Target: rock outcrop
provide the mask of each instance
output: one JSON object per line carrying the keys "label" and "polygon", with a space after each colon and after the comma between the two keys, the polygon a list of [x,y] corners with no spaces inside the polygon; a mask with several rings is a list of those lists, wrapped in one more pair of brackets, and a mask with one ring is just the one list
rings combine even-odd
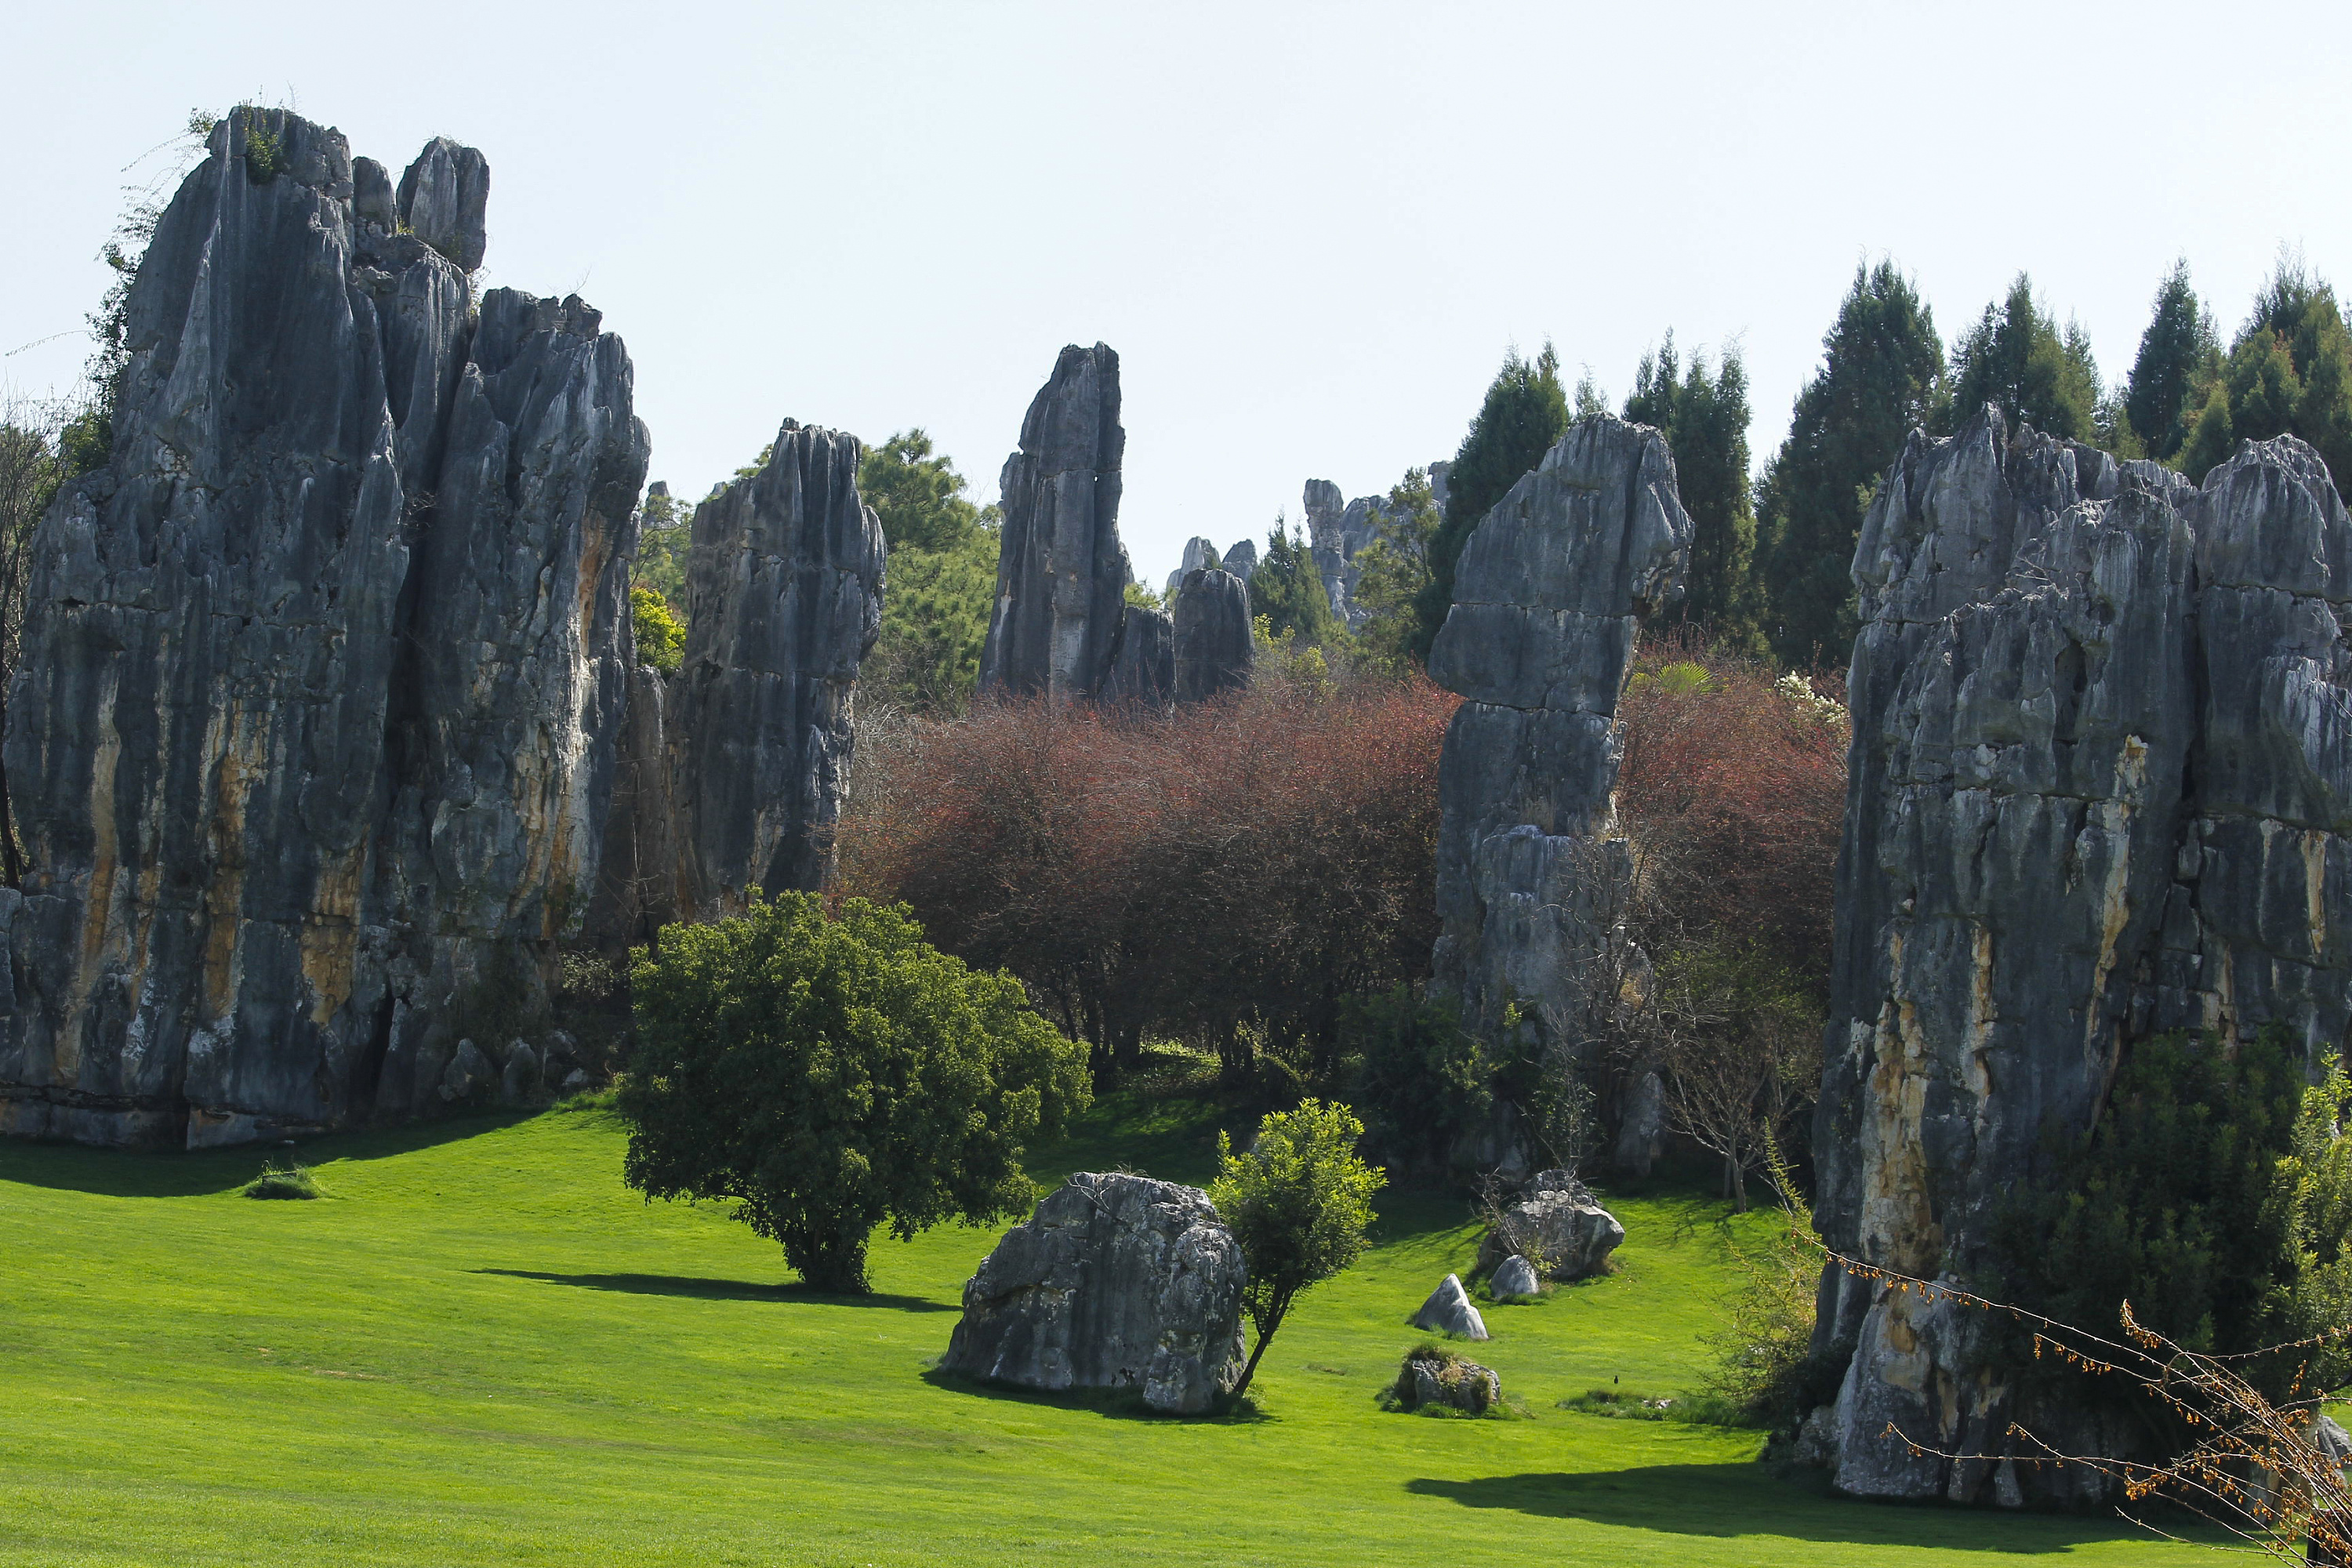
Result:
{"label": "rock outcrop", "polygon": [[1477,1268],[1498,1270],[1507,1259],[1524,1261],[1523,1254],[1540,1258],[1545,1277],[1564,1282],[1605,1271],[1610,1256],[1625,1237],[1624,1227],[1570,1172],[1553,1169],[1532,1177],[1520,1195],[1503,1211],[1503,1222],[1482,1239]]}
{"label": "rock outcrop", "polygon": [[1212,541],[1202,536],[1193,536],[1185,543],[1179,567],[1169,577],[1164,596],[1172,604],[1179,592],[1183,580],[1191,572],[1222,565],[1222,561]]}
{"label": "rock outcrop", "polygon": [[1489,1337],[1482,1318],[1457,1276],[1449,1273],[1412,1319],[1412,1326],[1429,1331],[1441,1332],[1475,1341],[1486,1341]]}
{"label": "rock outcrop", "polygon": [[1007,459],[999,479],[1003,520],[995,604],[984,642],[979,684],[981,691],[1073,700],[1095,695],[1116,660],[1130,562],[1117,531],[1123,452],[1118,355],[1099,342],[1091,349],[1066,346],[1051,377],[1027,410],[1017,450]]}
{"label": "rock outcrop", "polygon": [[[2317,455],[2293,437],[2246,445],[2195,488],[2175,473],[2005,425],[1990,408],[1944,442],[1914,435],[1866,517],[1853,565],[1864,617],[1849,682],[1853,731],[1823,1091],[1816,1131],[1820,1226],[1833,1248],[1907,1275],[1972,1279],[2003,1194],[2043,1177],[2055,1142],[2087,1131],[2133,1041],[2180,1027],[2241,1037],[2276,1021],[2305,1043],[2315,1067],[2337,1058],[2352,1016],[2352,647],[2341,627],[2352,602],[2352,524]],[[1859,1495],[2083,1501],[2105,1483],[2074,1468],[1945,1461],[1885,1436],[1889,1425],[1948,1453],[2000,1455],[2012,1419],[2069,1452],[2119,1454],[2129,1439],[2077,1411],[2028,1407],[1975,1358],[1980,1318],[1939,1297],[1888,1290],[1833,1267],[1824,1280],[1816,1349],[1851,1357],[1834,1414],[1837,1486]]]}
{"label": "rock outcrop", "polygon": [[1242,1366],[1241,1294],[1246,1272],[1238,1244],[1199,1189],[1133,1175],[1080,1173],[1044,1200],[1031,1218],[1007,1232],[964,1289],[962,1314],[941,1367],[964,1375],[1043,1390],[1134,1389],[1152,1409],[1179,1414],[1203,1414],[1238,1381]]}
{"label": "rock outcrop", "polygon": [[1490,1292],[1497,1300],[1537,1296],[1541,1290],[1541,1279],[1534,1265],[1528,1258],[1514,1253],[1496,1266],[1489,1281]]}
{"label": "rock outcrop", "polygon": [[1398,1377],[1383,1402],[1391,1408],[1412,1412],[1433,1407],[1444,1407],[1475,1415],[1485,1414],[1502,1402],[1498,1374],[1484,1365],[1434,1348],[1423,1348],[1405,1356]]}
{"label": "rock outcrop", "polygon": [[1457,1000],[1467,1026],[1486,1039],[1499,1037],[1508,1004],[1549,1043],[1591,1039],[1590,1008],[1612,1002],[1630,855],[1615,823],[1612,795],[1620,758],[1617,710],[1641,618],[1677,597],[1693,528],[1677,497],[1672,457],[1657,431],[1602,416],[1579,421],[1474,529],[1460,556],[1454,605],[1431,653],[1431,676],[1467,699],[1451,721],[1441,760],[1437,895],[1442,930],[1432,958],[1435,988]]}
{"label": "rock outcrop", "polygon": [[[399,183],[350,153],[341,134],[283,111],[242,108],[228,115],[160,219],[128,300],[128,351],[107,465],[68,485],[40,526],[5,750],[12,800],[32,866],[22,890],[0,894],[12,982],[0,997],[0,1130],[100,1142],[220,1142],[314,1129],[437,1103],[467,1018],[530,1005],[558,940],[575,930],[595,874],[628,676],[625,577],[649,443],[632,409],[630,361],[587,305],[497,289],[475,300],[488,169],[472,151],[436,142]],[[485,1058],[458,1073],[469,1084],[505,1067]]]}
{"label": "rock outcrop", "polygon": [[1180,702],[1200,702],[1223,691],[1248,686],[1254,670],[1255,650],[1248,591],[1239,577],[1220,569],[1195,570],[1185,576],[1177,598],[1173,619],[1175,697]]}
{"label": "rock outcrop", "polygon": [[1163,707],[1173,699],[1176,688],[1174,623],[1167,613],[1128,605],[1117,657],[1098,695],[1104,702]]}
{"label": "rock outcrop", "polygon": [[1258,549],[1254,540],[1245,537],[1229,547],[1221,559],[1222,566],[1246,584],[1254,574],[1258,560]]}

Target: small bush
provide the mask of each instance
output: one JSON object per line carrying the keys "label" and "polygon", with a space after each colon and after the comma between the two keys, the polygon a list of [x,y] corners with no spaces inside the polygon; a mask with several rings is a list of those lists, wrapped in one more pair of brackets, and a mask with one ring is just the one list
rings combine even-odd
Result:
{"label": "small bush", "polygon": [[[1491,1397],[1486,1373],[1492,1371],[1454,1351],[1433,1342],[1425,1342],[1407,1352],[1395,1380],[1376,1397],[1383,1410],[1450,1417],[1501,1417],[1516,1414],[1500,1397]],[[1426,1368],[1442,1389],[1440,1398],[1417,1403],[1416,1369]],[[1467,1405],[1451,1402],[1455,1393],[1465,1391]]]}
{"label": "small bush", "polygon": [[1733,1404],[1715,1394],[1654,1394],[1619,1386],[1591,1388],[1584,1394],[1557,1402],[1557,1408],[1609,1418],[1667,1422],[1693,1425],[1743,1426],[1755,1425]]}
{"label": "small bush", "polygon": [[660,594],[642,584],[630,587],[630,600],[636,653],[639,661],[664,674],[674,673],[681,666],[686,630]]}
{"label": "small bush", "polygon": [[273,1161],[266,1163],[259,1175],[240,1190],[247,1198],[275,1200],[315,1200],[320,1195],[310,1171],[305,1166],[289,1162],[282,1166]]}

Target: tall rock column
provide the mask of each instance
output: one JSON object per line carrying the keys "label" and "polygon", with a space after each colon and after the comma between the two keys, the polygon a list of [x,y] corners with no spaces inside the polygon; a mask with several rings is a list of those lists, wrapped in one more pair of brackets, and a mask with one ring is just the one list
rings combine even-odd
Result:
{"label": "tall rock column", "polygon": [[1432,677],[1467,699],[1451,721],[1441,760],[1437,893],[1442,929],[1432,961],[1435,985],[1456,997],[1471,1027],[1491,1038],[1501,1033],[1505,1007],[1515,1000],[1546,1037],[1580,1027],[1618,936],[1631,857],[1614,821],[1612,793],[1621,756],[1617,713],[1641,619],[1678,597],[1693,528],[1678,499],[1672,457],[1660,433],[1603,416],[1579,421],[1476,526],[1463,548],[1453,605],[1432,649]]}
{"label": "tall rock column", "polygon": [[856,489],[860,447],[855,437],[786,420],[761,469],[717,492],[696,510],[688,560],[689,627],[676,690],[671,747],[675,761],[679,913],[704,918],[740,910],[747,889],[813,890],[823,883],[848,778],[856,673],[879,633],[885,542],[878,518]]}
{"label": "tall rock column", "polygon": [[[2243,1037],[2273,1019],[2290,1026],[2319,1063],[2341,1053],[2352,994],[2352,649],[2338,626],[2352,600],[2352,524],[2315,453],[2292,438],[2247,446],[2197,489],[2172,472],[2008,426],[1989,408],[1946,441],[1913,436],[1864,521],[1853,568],[1864,614],[1849,681],[1853,731],[1823,1090],[1816,1130],[1820,1226],[1834,1249],[1908,1275],[1970,1281],[1985,1265],[1995,1218],[2009,1194],[2047,1179],[2051,1141],[2089,1130],[2132,1043],[2179,1027]],[[2134,1437],[2095,1413],[2023,1400],[1978,1354],[1980,1319],[1946,1301],[1888,1289],[1832,1266],[1824,1278],[1816,1350],[1848,1358],[1835,1414],[1837,1486],[1862,1496],[2087,1501],[2105,1485],[2087,1469],[1935,1458],[2006,1453],[2012,1420],[2066,1452],[2126,1455]]]}
{"label": "tall rock column", "polygon": [[648,442],[633,415],[627,356],[584,306],[501,292],[472,299],[488,167],[469,150],[437,142],[402,182],[401,209],[432,221],[401,233],[388,175],[329,130],[281,110],[235,110],[162,216],[128,300],[129,336],[108,464],[68,486],[40,525],[5,745],[12,800],[32,862],[23,892],[0,895],[11,981],[0,1001],[0,1130],[96,1142],[232,1142],[405,1111],[429,1100],[479,999],[528,1002],[556,938],[575,924],[593,873],[623,684],[621,595]]}
{"label": "tall rock column", "polygon": [[1224,690],[1247,687],[1254,670],[1255,650],[1248,592],[1241,579],[1229,572],[1213,569],[1194,569],[1183,577],[1173,615],[1173,669],[1175,700],[1184,702],[1199,702]]}
{"label": "tall rock column", "polygon": [[979,683],[981,691],[1069,700],[1092,696],[1101,687],[1118,655],[1129,562],[1117,531],[1125,432],[1119,422],[1118,359],[1107,345],[1066,347],[1024,420],[1018,449],[1007,459],[999,480],[1003,520],[995,605],[984,642]]}

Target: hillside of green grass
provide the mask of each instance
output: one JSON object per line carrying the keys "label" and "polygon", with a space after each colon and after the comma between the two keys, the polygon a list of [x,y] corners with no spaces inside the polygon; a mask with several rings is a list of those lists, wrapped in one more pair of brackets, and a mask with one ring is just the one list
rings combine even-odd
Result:
{"label": "hillside of green grass", "polygon": [[[1404,1321],[1444,1271],[1467,1268],[1476,1239],[1459,1201],[1393,1196],[1368,1259],[1305,1300],[1262,1367],[1254,1417],[1182,1422],[932,1380],[965,1279],[994,1237],[958,1227],[876,1247],[872,1300],[816,1299],[790,1287],[780,1252],[711,1208],[644,1204],[618,1184],[622,1132],[593,1110],[340,1138],[311,1146],[320,1202],[254,1202],[236,1191],[260,1166],[255,1151],[166,1156],[0,1144],[0,1564],[561,1564],[1425,1563],[1985,1564],[1989,1552],[2101,1565],[2205,1561],[2114,1520],[2020,1517],[1835,1501],[1754,1464],[1756,1434],[1560,1411],[1556,1402],[1601,1384],[1663,1393],[1698,1384],[1712,1297],[1732,1279],[1721,1210],[1693,1200],[1621,1198],[1622,1271],[1530,1306],[1489,1308],[1488,1362],[1529,1418],[1481,1422],[1381,1413],[1373,1401],[1416,1335]],[[1197,1182],[1209,1169],[1213,1114],[1114,1102],[1034,1163],[1045,1173],[1117,1165]]]}

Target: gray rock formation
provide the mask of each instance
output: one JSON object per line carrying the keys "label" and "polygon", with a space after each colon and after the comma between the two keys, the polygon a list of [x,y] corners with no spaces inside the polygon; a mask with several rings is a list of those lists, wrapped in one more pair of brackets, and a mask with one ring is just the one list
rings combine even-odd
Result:
{"label": "gray rock formation", "polygon": [[1249,684],[1254,668],[1255,647],[1247,589],[1238,577],[1218,568],[1188,573],[1178,595],[1173,619],[1175,696],[1180,702],[1195,702]]}
{"label": "gray rock formation", "polygon": [[[479,151],[436,137],[405,172],[398,186],[397,209],[400,223],[415,237],[469,274],[482,266],[487,246],[486,217],[489,179],[488,163]],[[370,182],[370,206],[375,206],[373,177]]]}
{"label": "gray rock formation", "polygon": [[1423,1349],[1408,1354],[1387,1399],[1391,1407],[1415,1412],[1429,1406],[1444,1406],[1482,1415],[1502,1401],[1498,1377],[1493,1370],[1467,1359]]}
{"label": "gray rock formation", "polygon": [[1258,559],[1258,549],[1254,540],[1244,537],[1227,549],[1221,560],[1222,566],[1246,584],[1254,574]]}
{"label": "gray rock formation", "polygon": [[[0,1131],[101,1142],[221,1142],[303,1131],[437,1104],[467,1018],[525,1011],[538,999],[555,942],[575,931],[595,873],[627,675],[625,574],[648,440],[632,414],[630,361],[585,304],[470,288],[487,176],[478,154],[437,142],[400,184],[418,235],[387,227],[384,172],[355,164],[341,134],[280,110],[235,110],[161,217],[129,299],[129,353],[107,466],[68,485],[40,526],[5,745],[8,782],[32,870],[0,903],[12,980],[0,996]],[[471,1094],[501,1062],[457,1071]]]}
{"label": "gray rock formation", "polygon": [[[1356,595],[1363,570],[1362,552],[1376,541],[1385,518],[1386,498],[1373,495],[1344,501],[1339,487],[1328,480],[1309,479],[1306,485],[1303,499],[1311,554],[1334,614],[1350,629],[1363,625],[1371,612]],[[1429,469],[1434,500],[1442,516],[1444,500],[1444,477],[1448,464],[1435,463]]]}
{"label": "gray rock formation", "polygon": [[1658,432],[1603,416],[1579,421],[1475,527],[1460,555],[1454,605],[1432,650],[1431,676],[1467,699],[1451,721],[1441,762],[1437,895],[1442,929],[1433,957],[1434,986],[1459,1002],[1465,1023],[1485,1039],[1499,1037],[1506,1006],[1516,1001],[1527,1027],[1565,1046],[1594,1037],[1590,1009],[1613,1001],[1624,945],[1620,929],[1631,858],[1615,822],[1612,795],[1620,757],[1617,711],[1640,618],[1678,597],[1692,528],[1677,497],[1672,457]]}
{"label": "gray rock formation", "polygon": [[1201,536],[1194,536],[1186,542],[1179,568],[1170,575],[1164,595],[1171,604],[1179,592],[1183,579],[1193,571],[1222,566],[1222,561],[1211,540]]}
{"label": "gray rock formation", "polygon": [[1176,688],[1174,623],[1167,613],[1128,605],[1117,658],[1097,696],[1102,701],[1160,707],[1172,700]]}
{"label": "gray rock formation", "polygon": [[1429,1331],[1441,1332],[1475,1341],[1485,1341],[1490,1338],[1481,1317],[1457,1276],[1449,1273],[1412,1319],[1412,1326]]}
{"label": "gray rock formation", "polygon": [[[2168,470],[2006,426],[1990,408],[1945,442],[1914,435],[1866,518],[1853,566],[1864,619],[1851,673],[1853,733],[1823,1093],[1816,1131],[1820,1227],[1835,1249],[1925,1279],[1974,1277],[2003,1195],[2046,1174],[2046,1151],[2088,1128],[2132,1042],[2178,1027],[2242,1037],[2276,1020],[2305,1042],[2315,1064],[2334,1059],[2352,1021],[2352,648],[2340,626],[2352,599],[2352,524],[2316,454],[2293,438],[2247,445],[2196,488]],[[1872,1496],[2084,1500],[2105,1485],[2076,1468],[1946,1462],[1885,1436],[1889,1424],[1951,1453],[1999,1454],[2011,1419],[2069,1452],[2128,1453],[2129,1436],[2070,1409],[2026,1408],[1974,1355],[1981,1319],[1939,1297],[1887,1290],[1833,1268],[1824,1281],[1817,1348],[1852,1354],[1836,1408],[1838,1487]]]}
{"label": "gray rock formation", "polygon": [[1498,1300],[1536,1296],[1540,1293],[1541,1282],[1535,1266],[1526,1258],[1516,1254],[1506,1258],[1495,1268],[1489,1281],[1489,1292]]}
{"label": "gray rock formation", "polygon": [[1099,342],[1091,349],[1066,346],[1024,421],[1018,449],[1008,459],[999,479],[1003,520],[995,605],[984,643],[979,685],[982,691],[1072,700],[1094,695],[1116,659],[1129,563],[1117,529],[1125,432],[1119,423],[1118,359],[1115,353]]}
{"label": "gray rock formation", "polygon": [[1202,1414],[1238,1381],[1242,1364],[1241,1294],[1246,1274],[1239,1246],[1199,1189],[1133,1175],[1080,1173],[1044,1200],[1031,1218],[1007,1232],[964,1289],[962,1313],[941,1366],[961,1374],[1045,1390],[1137,1389],[1153,1409],[1180,1414]]}
{"label": "gray rock formation", "polygon": [[1621,1173],[1640,1179],[1649,1175],[1664,1144],[1664,1094],[1662,1075],[1654,1069],[1643,1069],[1633,1076],[1621,1102],[1612,1163]]}
{"label": "gray rock formation", "polygon": [[1483,1238],[1477,1268],[1496,1270],[1517,1253],[1540,1258],[1545,1276],[1555,1280],[1572,1280],[1605,1271],[1610,1255],[1625,1238],[1623,1226],[1572,1173],[1551,1169],[1531,1178],[1518,1198],[1504,1211],[1504,1223]]}

